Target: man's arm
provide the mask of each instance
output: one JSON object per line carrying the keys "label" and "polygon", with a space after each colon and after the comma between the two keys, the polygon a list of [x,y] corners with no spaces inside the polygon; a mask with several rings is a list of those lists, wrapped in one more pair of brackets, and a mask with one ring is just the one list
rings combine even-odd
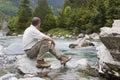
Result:
{"label": "man's arm", "polygon": [[46,36],[42,38],[49,41],[51,41],[51,45],[52,43],[55,48],[55,43],[53,39],[51,38],[52,37]]}

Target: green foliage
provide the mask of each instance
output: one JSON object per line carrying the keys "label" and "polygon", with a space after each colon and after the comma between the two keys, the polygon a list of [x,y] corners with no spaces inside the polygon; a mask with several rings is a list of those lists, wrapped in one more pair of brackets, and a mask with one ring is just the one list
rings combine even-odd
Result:
{"label": "green foliage", "polygon": [[10,20],[9,25],[9,27],[11,32],[16,32],[17,30],[18,17],[14,17]]}
{"label": "green foliage", "polygon": [[[40,17],[42,21],[41,26],[41,30],[44,32],[48,32],[54,34],[60,34],[58,33],[65,34],[75,33],[77,34],[82,32],[83,33],[88,33],[99,32],[99,30],[101,27],[108,26],[108,27],[112,26],[113,20],[116,19],[120,19],[120,0],[65,0],[65,3],[63,7],[59,12],[59,15],[57,16],[54,15],[52,10],[51,7],[48,6],[47,1],[48,0],[39,0],[38,2],[38,6],[36,7],[34,13],[33,11],[33,16],[35,16]],[[32,14],[31,10],[29,7],[29,0],[22,0],[22,2],[19,9],[18,14],[16,17],[12,18],[9,24],[10,24],[10,29],[14,32],[22,33],[23,32],[25,28],[29,26]],[[0,4],[0,10],[5,10],[7,14],[7,12],[6,10],[3,6],[2,8]],[[10,10],[16,11],[17,7],[15,9],[14,6],[11,10],[11,8],[7,8]],[[14,4],[13,4],[9,1],[8,0],[9,5],[16,5]],[[18,0],[11,0],[16,2]],[[11,14],[13,15],[12,11]],[[1,12],[4,13],[4,12],[5,11]]]}
{"label": "green foliage", "polygon": [[88,33],[99,32],[99,29],[102,27],[107,26],[111,26],[114,19],[120,19],[120,0],[65,0],[65,4],[63,8],[60,12],[58,18],[57,24],[63,28],[68,29],[66,30],[70,30],[74,33],[80,33],[80,32],[84,33]]}
{"label": "green foliage", "polygon": [[35,10],[33,15],[41,18],[42,22],[43,20],[49,13],[53,13],[52,12],[50,8],[47,3],[47,0],[39,0],[38,3],[38,5]]}
{"label": "green foliage", "polygon": [[16,7],[16,5],[9,0],[0,0],[0,12],[4,13],[6,15],[12,16],[16,15],[16,13],[18,9],[18,7]]}
{"label": "green foliage", "polygon": [[71,34],[71,32],[70,31],[63,28],[55,28],[50,30],[49,29],[48,33],[54,35],[62,35]]}
{"label": "green foliage", "polygon": [[12,19],[9,23],[9,24],[11,31],[13,31],[17,33],[23,33],[24,30],[30,25],[30,21],[32,17],[32,13],[30,8],[29,7],[29,0],[21,0],[21,4],[20,8],[18,12],[18,15]]}
{"label": "green foliage", "polygon": [[42,29],[46,32],[51,29],[56,28],[56,20],[54,15],[52,14],[48,14],[44,19],[42,23],[43,25],[42,24]]}
{"label": "green foliage", "polygon": [[48,0],[39,0],[38,5],[35,10],[33,16],[37,16],[37,17],[41,18],[41,24],[42,22],[41,26],[41,30],[45,32],[46,32],[51,29],[56,27],[56,20],[51,8],[48,6],[47,1]]}

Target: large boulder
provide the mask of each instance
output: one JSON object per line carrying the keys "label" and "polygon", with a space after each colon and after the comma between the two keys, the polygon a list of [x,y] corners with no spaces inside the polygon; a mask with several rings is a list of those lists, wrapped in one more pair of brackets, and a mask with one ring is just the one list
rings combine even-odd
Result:
{"label": "large boulder", "polygon": [[113,59],[111,55],[110,54],[110,53],[107,48],[103,45],[102,45],[98,47],[97,47],[96,51],[97,49],[97,57],[99,62],[98,63],[98,69],[99,73],[104,73],[103,69],[106,67],[105,63],[109,63],[109,62],[113,61]]}
{"label": "large boulder", "polygon": [[[120,61],[120,20],[115,20],[113,24],[113,27],[106,30],[107,29],[104,30],[104,28],[101,32],[101,35],[100,36],[101,40],[103,43],[107,48],[110,52],[110,53],[115,61]],[[104,35],[102,31],[107,31],[106,32]]]}
{"label": "large boulder", "polygon": [[14,43],[12,44],[3,50],[4,53],[8,55],[21,55],[25,53],[23,49],[23,45],[20,43]]}
{"label": "large boulder", "polygon": [[18,68],[17,66],[18,70],[20,70],[22,73],[27,74],[35,74],[41,71],[41,69],[37,68],[36,67],[36,60],[34,59],[30,59],[25,55],[21,56],[17,56],[17,64]]}
{"label": "large boulder", "polygon": [[[62,66],[58,60],[55,59],[57,58],[45,58],[45,62],[46,60],[50,65],[51,63],[51,67],[43,70],[41,68],[37,68],[36,65],[36,59],[30,59],[25,55],[20,55],[18,56],[17,57],[17,62],[16,62],[18,70],[20,70],[22,73],[27,74],[34,74],[35,75],[41,72],[42,70],[42,73],[49,73],[54,71],[55,70],[59,70],[63,67]],[[88,66],[89,65],[87,60],[85,59],[74,59],[70,60],[68,63],[67,61],[66,68],[69,69],[74,69],[72,68],[81,69],[86,69]]]}
{"label": "large boulder", "polygon": [[69,48],[78,48],[90,46],[94,46],[94,45],[91,41],[87,40],[85,39],[87,38],[79,38],[79,39],[69,45]]}
{"label": "large boulder", "polygon": [[[114,22],[112,28],[106,28],[108,27],[101,28],[100,38],[102,42],[105,46],[106,47],[100,47],[102,48],[98,49],[99,63],[100,66],[102,66],[102,67],[101,71],[102,70],[104,69],[110,73],[114,73],[117,77],[118,76],[120,75],[120,71],[119,72],[120,68],[120,20],[114,20]],[[104,63],[106,67],[103,67],[105,66],[100,64],[103,63]],[[116,73],[119,74],[119,75],[116,75]],[[101,67],[99,67],[100,70]],[[100,56],[103,55],[105,56]]]}

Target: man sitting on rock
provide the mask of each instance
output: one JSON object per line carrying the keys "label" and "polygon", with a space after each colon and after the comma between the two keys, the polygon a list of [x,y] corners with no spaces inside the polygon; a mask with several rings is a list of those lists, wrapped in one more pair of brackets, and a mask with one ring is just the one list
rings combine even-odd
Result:
{"label": "man sitting on rock", "polygon": [[60,60],[61,64],[64,64],[70,60],[70,58],[63,56],[55,50],[55,44],[54,40],[50,37],[44,34],[38,30],[40,28],[41,22],[40,18],[36,17],[35,16],[32,20],[32,24],[26,29],[23,35],[23,42],[24,50],[26,53],[28,57],[32,59],[32,58],[36,58],[37,56],[37,62],[36,60],[37,64],[37,67],[40,68],[47,68],[51,66],[51,65],[44,61],[44,59],[43,59],[47,51],[48,53],[48,51],[52,54],[59,60]]}

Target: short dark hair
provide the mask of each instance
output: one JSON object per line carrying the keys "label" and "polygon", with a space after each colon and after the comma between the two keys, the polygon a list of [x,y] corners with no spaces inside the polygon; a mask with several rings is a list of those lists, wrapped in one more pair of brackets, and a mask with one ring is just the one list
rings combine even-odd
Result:
{"label": "short dark hair", "polygon": [[38,17],[33,17],[32,21],[32,25],[36,26],[37,25],[40,23],[41,23],[41,19]]}

